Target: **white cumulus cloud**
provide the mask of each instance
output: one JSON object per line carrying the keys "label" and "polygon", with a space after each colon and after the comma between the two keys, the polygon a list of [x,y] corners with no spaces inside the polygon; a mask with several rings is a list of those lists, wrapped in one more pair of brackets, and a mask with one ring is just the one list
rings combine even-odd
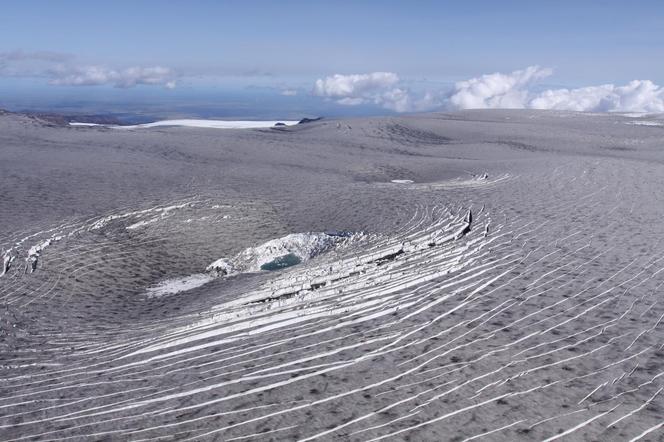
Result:
{"label": "white cumulus cloud", "polygon": [[532,66],[525,69],[506,74],[500,73],[489,74],[456,83],[454,90],[450,93],[446,102],[447,107],[452,109],[519,108],[603,112],[664,112],[664,89],[648,80],[635,80],[623,86],[609,84],[571,89],[553,89],[535,92],[530,89],[533,83],[552,74],[551,69]]}
{"label": "white cumulus cloud", "polygon": [[314,86],[314,95],[324,97],[340,99],[349,98],[357,98],[370,99],[373,95],[393,86],[399,82],[399,78],[396,74],[388,72],[376,72],[367,74],[358,74],[346,75],[338,74],[317,80]]}
{"label": "white cumulus cloud", "polygon": [[339,104],[351,106],[372,103],[379,106],[399,112],[419,111],[430,110],[441,104],[432,94],[426,94],[421,97],[417,97],[407,88],[402,84],[397,74],[389,72],[372,72],[374,73],[345,75],[337,74],[315,81],[313,95],[335,100]]}
{"label": "white cumulus cloud", "polygon": [[455,88],[449,99],[450,105],[455,108],[464,109],[473,108],[477,109],[492,108],[521,108],[526,107],[528,99],[528,86],[538,79],[544,78],[552,73],[551,69],[541,68],[537,66],[532,66],[522,70],[518,70],[509,74],[497,73],[487,74],[474,78],[456,83]]}
{"label": "white cumulus cloud", "polygon": [[624,86],[616,86],[611,84],[573,89],[564,89],[548,90],[535,95],[528,103],[528,107],[538,109],[549,109],[602,112],[664,112],[664,89],[649,80],[634,80]]}
{"label": "white cumulus cloud", "polygon": [[648,80],[635,80],[621,86],[610,84],[569,89],[536,90],[535,83],[553,74],[552,69],[533,66],[509,73],[493,73],[457,82],[451,91],[429,91],[422,94],[416,94],[405,86],[397,74],[389,72],[379,72],[349,75],[336,74],[316,81],[313,90],[313,95],[333,100],[340,104],[350,106],[373,104],[398,112],[428,111],[438,109],[456,110],[465,109],[496,109],[500,108],[523,109],[545,109],[598,112],[664,112],[664,88]]}

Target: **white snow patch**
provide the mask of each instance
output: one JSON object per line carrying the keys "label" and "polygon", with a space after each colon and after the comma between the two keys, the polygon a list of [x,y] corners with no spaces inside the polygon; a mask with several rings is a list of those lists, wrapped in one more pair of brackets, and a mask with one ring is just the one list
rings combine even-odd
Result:
{"label": "white snow patch", "polygon": [[642,112],[630,112],[624,113],[616,112],[615,115],[617,115],[630,118],[640,118],[648,115],[648,113]]}
{"label": "white snow patch", "polygon": [[147,289],[143,296],[150,298],[154,298],[166,296],[186,291],[188,291],[201,286],[213,280],[214,278],[207,274],[194,274],[177,278],[173,278],[162,281],[156,285]]}
{"label": "white snow patch", "polygon": [[150,219],[137,222],[126,227],[126,230],[133,230],[156,222],[160,220],[161,219],[160,217],[156,217]]}
{"label": "white snow patch", "polygon": [[300,121],[294,120],[251,121],[244,121],[240,120],[236,121],[218,120],[192,119],[177,119],[173,120],[165,120],[142,124],[130,125],[102,125],[90,123],[68,123],[72,126],[103,126],[118,129],[129,130],[136,129],[160,127],[190,127],[205,128],[228,129],[240,129],[263,128],[273,127],[278,123],[282,123],[287,126],[291,126],[296,124]]}
{"label": "white snow patch", "polygon": [[664,121],[649,121],[645,120],[647,121],[631,121],[624,123],[627,124],[631,125],[650,126],[664,126]]}
{"label": "white snow patch", "polygon": [[[102,228],[112,221],[119,219],[125,219],[131,217],[140,217],[147,214],[154,213],[160,213],[162,218],[166,217],[171,211],[187,207],[194,204],[189,202],[181,204],[164,207],[157,207],[136,211],[126,212],[128,213],[110,215],[99,219],[89,226],[87,230],[97,230]],[[143,221],[127,226],[127,229],[135,229],[147,223]],[[158,220],[158,218],[153,220]]]}

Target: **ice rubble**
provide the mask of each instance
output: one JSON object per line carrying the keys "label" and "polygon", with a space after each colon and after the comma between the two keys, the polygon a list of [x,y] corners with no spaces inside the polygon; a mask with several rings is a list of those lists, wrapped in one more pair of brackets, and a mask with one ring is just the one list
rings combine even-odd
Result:
{"label": "ice rubble", "polygon": [[39,259],[43,250],[49,246],[55,241],[58,241],[63,237],[59,236],[52,236],[52,237],[43,241],[42,242],[31,247],[28,252],[28,256],[26,259],[26,273],[29,269],[30,274],[36,271]]}
{"label": "ice rubble", "polygon": [[0,276],[4,276],[9,270],[13,261],[15,260],[16,256],[13,255],[13,249],[8,249],[10,250],[5,251],[3,255],[3,262],[2,271],[0,274]]}
{"label": "ice rubble", "polygon": [[265,265],[289,255],[296,256],[302,263],[330,249],[352,235],[345,233],[337,233],[311,232],[290,234],[286,236],[268,241],[255,247],[249,247],[232,258],[222,258],[210,264],[206,270],[217,275],[229,275],[238,273],[257,272]]}

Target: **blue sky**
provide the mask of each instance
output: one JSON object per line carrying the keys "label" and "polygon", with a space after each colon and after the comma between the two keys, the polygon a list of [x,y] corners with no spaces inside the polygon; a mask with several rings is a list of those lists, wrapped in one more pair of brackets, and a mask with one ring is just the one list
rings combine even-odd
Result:
{"label": "blue sky", "polygon": [[[182,100],[205,91],[216,97],[244,91],[247,96],[262,97],[272,91],[282,104],[305,102],[314,107],[332,96],[305,99],[316,81],[335,74],[397,73],[399,88],[423,94],[427,90],[441,91],[459,81],[495,72],[508,73],[536,65],[553,69],[553,73],[538,81],[538,87],[581,87],[608,83],[618,85],[637,79],[664,84],[664,2],[658,1],[489,1],[439,2],[374,1],[356,2],[332,1],[117,1],[101,4],[87,1],[25,1],[3,2],[0,23],[0,105],[7,100],[39,101],[39,97],[56,97],[59,104],[77,99],[96,101],[111,97],[132,102],[146,96],[159,100]],[[166,78],[155,78],[154,72],[125,72],[134,67],[167,69]],[[365,99],[364,108],[386,108],[381,103]],[[87,69],[98,66],[94,77]]]}

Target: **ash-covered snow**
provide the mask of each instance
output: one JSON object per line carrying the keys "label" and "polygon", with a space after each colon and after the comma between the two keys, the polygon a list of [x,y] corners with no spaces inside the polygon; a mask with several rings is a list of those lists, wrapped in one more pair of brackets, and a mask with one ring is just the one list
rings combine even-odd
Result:
{"label": "ash-covered snow", "polygon": [[[0,214],[2,259],[16,259],[0,282],[4,305],[0,308],[2,440],[137,440],[141,439],[238,440],[269,438],[272,432],[285,440],[444,440],[451,434],[462,440],[660,440],[662,431],[664,313],[663,224],[664,155],[660,127],[631,127],[624,116],[517,110],[464,112],[346,120],[316,124],[281,131],[149,130],[123,131],[52,127],[10,115],[0,117],[0,178],[4,191]],[[259,271],[261,263],[280,262],[300,243],[282,232],[323,232],[331,225],[368,233],[346,238],[309,238],[301,244],[322,244],[323,252],[303,264],[274,272]],[[42,250],[37,272],[29,274],[28,250],[54,234],[66,239]],[[223,273],[252,269],[257,271],[223,279],[203,269],[217,257]],[[161,220],[166,207],[193,202]],[[127,230],[127,226],[156,218],[160,221],[143,227]],[[649,114],[633,121],[664,121]],[[414,184],[393,184],[391,179],[413,179]]]}

